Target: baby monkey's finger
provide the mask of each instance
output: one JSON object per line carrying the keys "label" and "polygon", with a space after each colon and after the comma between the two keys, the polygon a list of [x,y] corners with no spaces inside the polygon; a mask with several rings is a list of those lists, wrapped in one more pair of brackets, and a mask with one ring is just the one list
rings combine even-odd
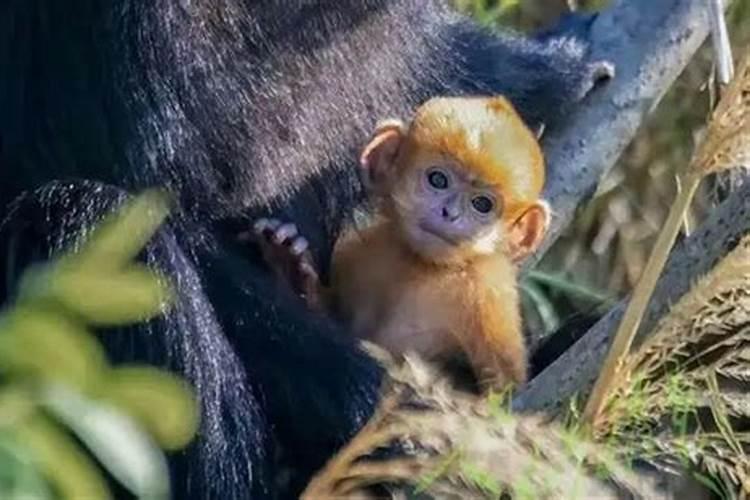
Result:
{"label": "baby monkey's finger", "polygon": [[290,250],[292,254],[297,257],[301,256],[309,247],[309,243],[306,238],[301,236],[297,236],[292,242],[290,246]]}
{"label": "baby monkey's finger", "polygon": [[292,223],[288,223],[282,225],[276,229],[274,233],[272,238],[275,244],[291,244],[291,240],[297,236],[298,236],[298,231],[296,225]]}
{"label": "baby monkey's finger", "polygon": [[318,280],[318,274],[314,266],[311,261],[312,260],[307,259],[303,259],[299,264],[299,271],[302,276],[309,280],[309,279]]}
{"label": "baby monkey's finger", "polygon": [[267,238],[271,237],[278,227],[281,226],[281,221],[277,219],[271,218],[259,218],[254,224],[253,229],[257,236],[263,236]]}

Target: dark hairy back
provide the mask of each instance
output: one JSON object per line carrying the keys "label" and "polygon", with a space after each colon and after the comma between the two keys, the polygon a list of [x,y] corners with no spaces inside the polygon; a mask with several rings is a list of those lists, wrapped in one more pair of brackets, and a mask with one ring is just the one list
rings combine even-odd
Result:
{"label": "dark hairy back", "polygon": [[222,216],[248,206],[286,201],[313,176],[330,169],[336,170],[335,195],[357,193],[350,165],[378,118],[407,116],[416,104],[435,94],[507,93],[531,122],[553,121],[592,86],[592,64],[585,59],[585,41],[573,33],[538,41],[485,32],[439,2],[404,0],[350,0],[328,4],[302,1],[124,2],[82,2],[73,9],[58,2],[10,2],[0,9],[3,25],[0,64],[10,79],[0,92],[2,157],[6,169],[27,166],[39,172],[31,180],[44,181],[52,175],[93,178],[134,188],[166,183],[176,191],[186,193],[190,208],[204,216]]}

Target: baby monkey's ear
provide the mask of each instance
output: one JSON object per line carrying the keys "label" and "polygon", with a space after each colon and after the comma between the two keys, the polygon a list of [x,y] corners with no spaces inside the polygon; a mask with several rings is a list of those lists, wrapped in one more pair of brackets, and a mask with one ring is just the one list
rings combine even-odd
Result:
{"label": "baby monkey's ear", "polygon": [[406,126],[399,120],[388,120],[378,124],[372,139],[364,148],[360,157],[360,164],[362,168],[362,176],[365,187],[369,192],[382,193],[388,192],[388,185],[394,171],[394,166],[397,155],[406,133]]}
{"label": "baby monkey's ear", "polygon": [[529,207],[510,227],[508,231],[508,243],[509,255],[513,262],[518,263],[536,251],[543,239],[550,221],[550,209],[548,204],[542,200],[538,200]]}

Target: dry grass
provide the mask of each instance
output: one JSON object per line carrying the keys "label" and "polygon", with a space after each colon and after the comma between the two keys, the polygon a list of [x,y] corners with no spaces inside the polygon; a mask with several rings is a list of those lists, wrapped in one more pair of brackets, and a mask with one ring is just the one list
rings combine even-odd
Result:
{"label": "dry grass", "polygon": [[621,498],[627,494],[635,494],[642,498],[654,497],[656,493],[651,484],[618,463],[611,452],[584,439],[579,433],[536,417],[511,416],[503,406],[503,397],[485,399],[455,391],[437,372],[416,358],[407,358],[401,365],[386,361],[391,377],[378,410],[367,426],[314,478],[303,495],[303,499],[334,498],[439,498],[443,499],[498,498],[505,494],[518,498],[551,499],[584,498]]}
{"label": "dry grass", "polygon": [[748,425],[750,421],[750,237],[746,237],[711,273],[699,281],[657,326],[656,333],[629,357],[601,416],[595,424],[596,437],[621,443],[635,455],[667,468],[689,461],[720,480],[716,484],[735,496],[742,488],[750,492],[750,462],[746,454],[750,440]]}
{"label": "dry grass", "polygon": [[730,81],[731,64],[723,78],[727,85],[707,125],[704,137],[699,144],[689,165],[678,173],[678,179],[682,189],[673,202],[668,216],[660,230],[658,236],[642,274],[634,289],[605,361],[585,409],[584,417],[588,423],[596,419],[615,377],[619,376],[619,370],[624,357],[629,353],[632,343],[656,285],[696,192],[702,181],[707,175],[728,171],[734,168],[747,165],[750,161],[750,52],[743,57],[735,77]]}

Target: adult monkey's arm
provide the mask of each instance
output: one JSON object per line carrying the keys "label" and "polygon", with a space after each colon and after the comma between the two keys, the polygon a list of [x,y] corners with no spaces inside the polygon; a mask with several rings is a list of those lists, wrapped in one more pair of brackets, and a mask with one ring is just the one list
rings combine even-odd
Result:
{"label": "adult monkey's arm", "polygon": [[565,123],[565,127],[545,134],[544,144],[548,165],[548,172],[545,197],[552,205],[554,214],[550,230],[542,247],[526,266],[537,262],[572,220],[576,208],[593,194],[599,181],[613,166],[633,137],[646,116],[656,105],[692,57],[709,32],[707,0],[615,0],[612,6],[602,12],[594,22],[591,33],[593,59],[611,61],[616,67],[616,77],[589,97]]}

